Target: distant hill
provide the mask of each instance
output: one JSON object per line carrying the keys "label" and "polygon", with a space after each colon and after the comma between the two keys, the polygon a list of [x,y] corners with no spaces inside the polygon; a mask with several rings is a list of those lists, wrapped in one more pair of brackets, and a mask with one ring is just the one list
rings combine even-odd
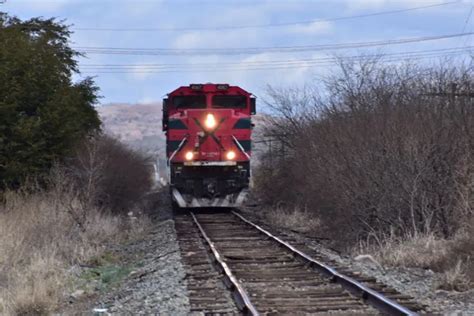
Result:
{"label": "distant hill", "polygon": [[161,103],[141,104],[130,104],[114,103],[100,106],[98,110],[104,125],[104,128],[106,132],[116,137],[133,148],[151,154],[158,154],[163,152],[165,144],[164,135],[161,129]]}
{"label": "distant hill", "polygon": [[119,139],[130,147],[143,153],[154,161],[154,165],[158,167],[157,179],[166,175],[165,139],[164,134],[161,129],[162,108],[161,103],[138,104],[116,103],[101,105],[98,109],[103,125],[105,132]]}

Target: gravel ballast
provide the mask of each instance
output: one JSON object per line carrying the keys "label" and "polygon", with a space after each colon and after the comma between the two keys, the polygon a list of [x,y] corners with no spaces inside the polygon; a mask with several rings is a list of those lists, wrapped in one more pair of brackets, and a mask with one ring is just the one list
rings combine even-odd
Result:
{"label": "gravel ballast", "polygon": [[152,314],[185,315],[189,314],[189,305],[184,272],[181,262],[181,257],[175,232],[173,220],[169,219],[156,225],[150,233],[142,240],[127,246],[126,250],[137,253],[145,253],[138,264],[141,267],[132,271],[124,283],[116,290],[99,299],[94,306],[94,310],[104,314],[120,314],[147,315]]}

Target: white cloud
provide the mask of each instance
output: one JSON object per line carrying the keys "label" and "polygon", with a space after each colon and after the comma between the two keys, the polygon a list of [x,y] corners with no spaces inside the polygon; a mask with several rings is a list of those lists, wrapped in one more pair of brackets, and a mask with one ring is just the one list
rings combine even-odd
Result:
{"label": "white cloud", "polygon": [[309,24],[303,24],[291,26],[287,28],[287,32],[292,33],[302,34],[309,35],[315,35],[328,34],[332,32],[334,28],[334,24],[332,22],[326,21],[316,21]]}
{"label": "white cloud", "polygon": [[202,46],[202,42],[204,39],[204,37],[202,33],[194,32],[187,32],[178,36],[177,36],[172,45],[174,48],[181,49],[185,49],[194,48]]}
{"label": "white cloud", "polygon": [[[264,28],[231,28],[227,29],[225,27],[258,25],[271,23],[271,17],[267,11],[268,7],[264,6],[230,6],[226,5],[215,8],[211,6],[204,9],[201,16],[197,16],[188,11],[184,20],[186,25],[194,25],[198,28],[204,26],[210,30],[190,31],[177,33],[172,43],[172,48],[211,48],[234,47],[244,47],[255,46],[268,39],[265,37],[267,30]],[[177,28],[184,27],[180,24],[176,24],[176,22],[182,22],[184,19],[175,19],[166,26],[172,28]],[[214,27],[220,32],[215,32]],[[205,19],[201,18],[205,16]]]}
{"label": "white cloud", "polygon": [[[240,65],[235,68],[269,68],[267,69],[249,70],[245,69],[235,70],[225,74],[225,79],[231,83],[251,87],[255,90],[263,90],[266,84],[279,85],[291,85],[304,83],[306,81],[310,78],[313,68],[309,62],[299,61],[294,56],[288,55],[278,55],[278,57],[272,54],[263,53],[246,57],[240,61]],[[286,64],[269,64],[270,61],[282,60],[290,62]],[[293,62],[292,66],[288,65]]]}
{"label": "white cloud", "polygon": [[154,75],[154,73],[146,67],[142,65],[137,64],[137,65],[130,66],[130,69],[127,69],[130,71],[129,76],[133,79],[139,81],[143,81],[148,79]]}
{"label": "white cloud", "polygon": [[213,32],[203,32],[193,31],[185,32],[175,38],[172,42],[171,47],[178,49],[207,48],[211,49],[214,48],[224,48],[228,47],[232,48],[237,47],[248,47],[259,43],[263,36],[257,29],[240,29],[236,30],[229,30],[224,33],[220,33],[217,35]]}

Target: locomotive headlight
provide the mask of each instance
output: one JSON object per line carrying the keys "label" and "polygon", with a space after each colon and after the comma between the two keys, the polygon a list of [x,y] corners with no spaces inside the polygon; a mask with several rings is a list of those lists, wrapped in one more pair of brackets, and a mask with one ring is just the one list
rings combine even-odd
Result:
{"label": "locomotive headlight", "polygon": [[226,155],[226,157],[228,160],[232,160],[235,159],[236,155],[237,154],[233,151],[228,151]]}
{"label": "locomotive headlight", "polygon": [[216,120],[213,114],[207,114],[205,121],[205,124],[206,128],[211,129],[215,127],[216,125]]}
{"label": "locomotive headlight", "polygon": [[192,160],[194,155],[192,151],[188,151],[187,153],[186,151],[185,158],[186,160],[190,161]]}

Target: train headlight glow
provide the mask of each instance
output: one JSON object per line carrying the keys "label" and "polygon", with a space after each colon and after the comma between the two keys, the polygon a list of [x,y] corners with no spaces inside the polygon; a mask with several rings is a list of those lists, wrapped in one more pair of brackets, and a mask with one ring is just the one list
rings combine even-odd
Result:
{"label": "train headlight glow", "polygon": [[190,161],[192,160],[194,155],[192,151],[188,151],[187,153],[186,151],[185,158],[186,160]]}
{"label": "train headlight glow", "polygon": [[233,151],[228,151],[226,155],[226,157],[228,160],[232,160],[235,159],[236,155],[237,154]]}
{"label": "train headlight glow", "polygon": [[205,121],[205,124],[206,128],[211,129],[215,127],[217,123],[215,118],[213,114],[207,114]]}

